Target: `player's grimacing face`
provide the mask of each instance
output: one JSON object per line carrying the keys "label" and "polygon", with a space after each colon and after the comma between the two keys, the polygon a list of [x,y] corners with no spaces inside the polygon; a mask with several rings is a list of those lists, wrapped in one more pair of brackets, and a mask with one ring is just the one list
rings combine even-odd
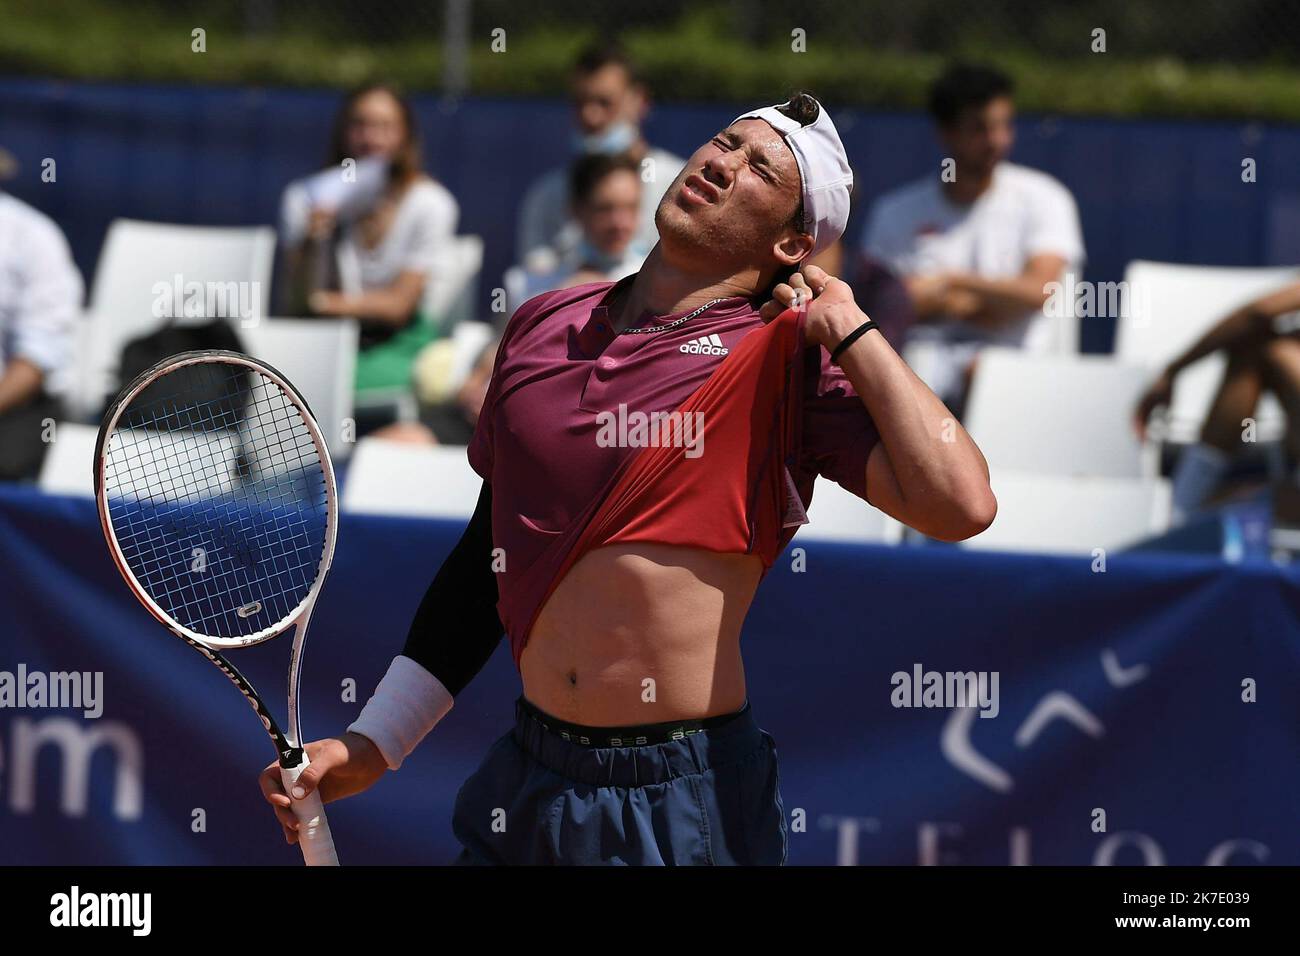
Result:
{"label": "player's grimacing face", "polygon": [[790,221],[800,200],[801,184],[797,161],[779,133],[763,119],[744,119],[733,124],[695,151],[662,200],[656,218],[662,237],[680,237],[695,245],[706,245],[720,255],[728,252],[752,262],[770,253],[773,243]]}

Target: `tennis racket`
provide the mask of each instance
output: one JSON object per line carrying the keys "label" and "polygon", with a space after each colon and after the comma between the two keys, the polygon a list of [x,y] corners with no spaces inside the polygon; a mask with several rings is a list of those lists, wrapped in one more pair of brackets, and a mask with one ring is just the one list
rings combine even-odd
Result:
{"label": "tennis racket", "polygon": [[[275,744],[286,794],[309,763],[302,745],[298,700],[303,644],[312,610],[331,563],[337,530],[336,486],[330,458],[318,426],[304,400],[282,375],[263,363],[238,352],[207,350],[175,354],[140,374],[111,403],[100,426],[94,462],[95,493],[101,522],[113,559],[132,592],[158,620],[215,664],[243,692]],[[258,644],[291,629],[295,628],[288,675],[288,728],[284,733],[255,689],[223,655],[224,650]],[[338,865],[337,856],[318,791],[291,804],[300,823],[299,842],[307,865]]]}

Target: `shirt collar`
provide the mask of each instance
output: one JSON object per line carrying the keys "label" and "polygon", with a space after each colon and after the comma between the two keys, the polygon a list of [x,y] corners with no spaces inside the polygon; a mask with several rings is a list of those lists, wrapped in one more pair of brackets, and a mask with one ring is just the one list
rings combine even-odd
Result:
{"label": "shirt collar", "polygon": [[[744,296],[733,296],[721,300],[700,315],[727,316],[744,311],[757,311],[752,299]],[[607,289],[593,308],[590,316],[592,320],[608,321],[609,310],[606,304],[617,292],[622,291],[635,279],[637,273],[633,273],[615,282]],[[628,328],[639,328],[647,325],[666,324],[689,314],[696,310],[692,308],[665,315],[658,315],[647,310],[635,321],[630,324]]]}

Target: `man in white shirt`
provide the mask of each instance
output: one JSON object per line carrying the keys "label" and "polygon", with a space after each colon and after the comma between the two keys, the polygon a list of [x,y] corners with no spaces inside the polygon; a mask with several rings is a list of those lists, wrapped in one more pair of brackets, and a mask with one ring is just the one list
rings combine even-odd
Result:
{"label": "man in white shirt", "polygon": [[955,66],[931,87],[930,107],[945,154],[940,171],[881,197],[872,208],[863,237],[864,251],[887,262],[904,278],[918,317],[911,339],[928,344],[919,356],[917,372],[952,408],[960,407],[978,351],[987,344],[1047,352],[1076,351],[1070,319],[1045,315],[1043,307],[1051,295],[1049,285],[1081,270],[1085,256],[1076,204],[1067,189],[1050,175],[1005,161],[1013,146],[1015,112],[1012,80],[996,70],[973,66]]}
{"label": "man in white shirt", "polygon": [[63,235],[53,220],[12,196],[0,192],[0,480],[35,478],[45,454],[48,422],[58,418],[58,398],[70,384],[76,330],[81,314],[83,283]]}
{"label": "man in white shirt", "polygon": [[[573,71],[572,92],[575,125],[574,144],[576,155],[627,154],[638,164],[644,186],[639,207],[637,243],[647,251],[659,239],[654,222],[654,213],[667,187],[676,179],[684,164],[684,159],[646,143],[639,128],[649,108],[648,92],[629,57],[616,45],[591,47],[578,58]],[[572,217],[569,189],[570,165],[548,171],[531,185],[523,198],[517,230],[516,262],[529,266],[537,252],[563,259],[570,255],[582,239],[581,227]]]}

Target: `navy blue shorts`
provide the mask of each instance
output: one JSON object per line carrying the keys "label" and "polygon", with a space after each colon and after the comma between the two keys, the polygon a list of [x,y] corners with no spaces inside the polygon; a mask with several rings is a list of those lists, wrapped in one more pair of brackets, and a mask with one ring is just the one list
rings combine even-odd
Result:
{"label": "navy blue shorts", "polygon": [[457,864],[592,865],[779,865],[786,861],[787,829],[780,793],[774,738],[757,726],[748,703],[733,718],[671,742],[619,747],[596,747],[567,740],[526,712],[522,699],[516,705],[516,726],[494,743],[480,766],[458,791],[452,829],[464,848]]}

